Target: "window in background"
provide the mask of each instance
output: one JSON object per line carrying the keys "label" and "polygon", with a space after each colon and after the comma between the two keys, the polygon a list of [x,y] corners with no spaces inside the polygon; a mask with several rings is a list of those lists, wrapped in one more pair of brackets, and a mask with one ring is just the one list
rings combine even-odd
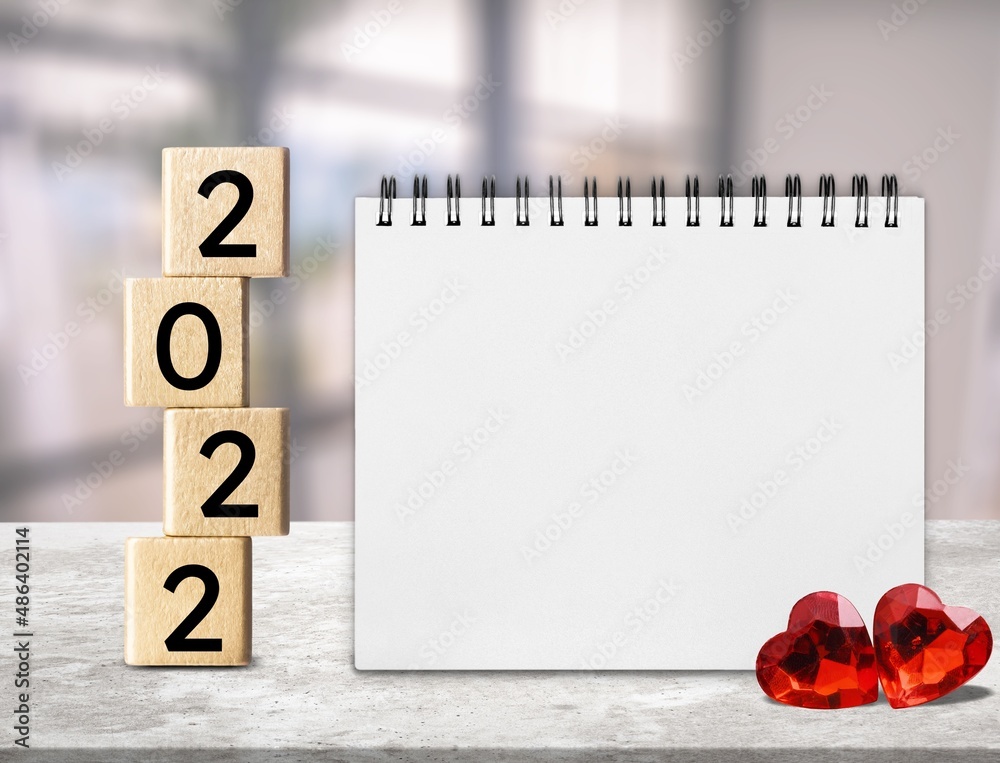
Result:
{"label": "window in background", "polygon": [[[448,173],[462,173],[465,196],[477,197],[482,173],[496,174],[500,193],[512,192],[514,175],[529,173],[538,194],[548,173],[573,173],[567,193],[579,194],[583,173],[599,175],[606,194],[618,174],[676,176],[701,162],[716,141],[712,80],[720,76],[718,46],[689,69],[676,66],[673,56],[701,21],[701,5],[646,2],[463,2],[456,0],[273,3],[263,0],[223,3],[109,0],[100,4],[67,4],[21,50],[0,50],[0,351],[5,361],[0,384],[0,500],[4,519],[159,519],[162,464],[158,411],[123,407],[120,277],[158,275],[160,268],[160,148],[172,145],[272,144],[292,148],[292,260],[297,279],[252,283],[252,404],[293,405],[293,519],[332,519],[352,516],[353,428],[353,198],[376,193],[382,173],[399,177],[400,205],[407,208],[413,175],[428,173],[433,195],[442,195]],[[26,0],[0,10],[0,33],[17,32],[36,6]],[[38,374],[24,380],[18,372],[39,353]],[[61,348],[62,334],[71,320],[81,329]],[[117,452],[125,461],[106,476],[104,464]]]}

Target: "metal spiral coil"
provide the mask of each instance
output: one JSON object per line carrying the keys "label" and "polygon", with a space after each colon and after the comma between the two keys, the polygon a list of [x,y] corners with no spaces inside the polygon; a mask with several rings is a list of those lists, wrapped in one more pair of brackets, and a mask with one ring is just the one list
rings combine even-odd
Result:
{"label": "metal spiral coil", "polygon": [[821,227],[835,227],[835,183],[833,175],[821,175],[819,185],[819,194],[822,198],[823,204],[823,213],[821,221]]}
{"label": "metal spiral coil", "polygon": [[868,227],[869,211],[869,196],[867,176],[855,174],[852,179],[852,196],[854,196],[856,201],[856,208],[855,227]]}
{"label": "metal spiral coil", "polygon": [[785,188],[785,195],[788,199],[788,210],[787,227],[801,227],[802,207],[802,194],[800,177],[797,173],[796,175],[786,175]]}
{"label": "metal spiral coil", "polygon": [[[869,184],[866,174],[853,174],[850,191],[855,203],[855,228],[871,227]],[[899,184],[895,174],[882,175],[881,193],[886,205],[884,227],[899,228]],[[394,201],[397,196],[397,182],[395,176],[383,175],[380,184],[377,226],[392,226]],[[822,200],[821,227],[836,227],[836,199],[835,180],[833,174],[822,174],[819,183],[819,196]],[[802,186],[798,174],[785,177],[785,196],[788,202],[787,227],[802,227]],[[413,177],[411,226],[427,227],[428,178],[420,175]],[[734,184],[732,175],[719,175],[720,227],[734,227]],[[665,179],[661,176],[650,181],[650,196],[652,204],[651,226],[666,227],[667,201]],[[686,227],[701,226],[699,179],[697,175],[687,175],[685,181]],[[751,192],[754,202],[753,228],[767,227],[767,188],[764,174],[751,177]],[[461,186],[460,175],[447,176],[446,227],[461,226]],[[483,176],[481,196],[481,226],[496,226],[496,176]],[[515,226],[530,226],[530,197],[528,176],[517,176],[515,187]],[[617,186],[619,228],[633,226],[631,177],[619,176]],[[599,223],[598,212],[599,202],[596,177],[584,178],[584,227],[596,227]],[[549,175],[550,226],[565,226],[561,175]]]}
{"label": "metal spiral coil", "polygon": [[725,180],[720,173],[719,178],[720,216],[720,227],[733,227],[734,214],[733,216],[734,195],[732,175],[727,175]]}
{"label": "metal spiral coil", "polygon": [[392,226],[392,207],[393,201],[396,197],[396,181],[394,176],[388,178],[383,174],[381,181],[379,203],[379,213],[377,223],[378,226]]}
{"label": "metal spiral coil", "polygon": [[664,227],[666,224],[666,189],[664,177],[662,175],[659,180],[659,195],[657,195],[657,186],[655,177],[651,182],[651,193],[653,205],[652,214],[652,225],[658,227]]}
{"label": "metal spiral coil", "polygon": [[765,176],[761,175],[752,177],[751,193],[754,199],[754,227],[767,227],[766,205],[767,201],[766,188],[766,181]]}
{"label": "metal spiral coil", "polygon": [[428,183],[426,175],[424,175],[421,183],[419,176],[414,176],[413,187],[413,208],[411,226],[426,226],[427,222],[426,213],[426,203],[428,191]]}
{"label": "metal spiral coil", "polygon": [[447,219],[446,226],[461,226],[460,205],[461,191],[460,178],[456,173],[454,180],[454,184],[451,174],[447,179],[447,201],[446,205]]}
{"label": "metal spiral coil", "polygon": [[495,205],[496,187],[495,176],[490,176],[488,179],[485,175],[482,182],[482,205],[481,226],[495,226]]}
{"label": "metal spiral coil", "polygon": [[593,209],[591,215],[591,207],[590,184],[586,178],[584,180],[584,202],[585,206],[584,213],[584,227],[592,227],[598,225],[598,205],[597,184],[596,177],[592,179],[593,193],[592,203]]}
{"label": "metal spiral coil", "polygon": [[617,187],[619,206],[619,227],[632,227],[632,201],[630,177],[625,177],[624,186],[622,179],[619,175]]}
{"label": "metal spiral coil", "polygon": [[516,183],[516,226],[526,226],[530,225],[529,209],[529,184],[527,175],[523,178],[524,189],[523,218],[522,215],[522,195],[521,191],[522,185],[522,181],[521,176],[517,176]]}
{"label": "metal spiral coil", "polygon": [[697,174],[692,180],[691,176],[687,176],[685,184],[685,191],[687,206],[687,214],[686,225],[689,227],[696,227],[700,226],[700,208],[699,185]]}
{"label": "metal spiral coil", "polygon": [[560,227],[564,225],[564,221],[562,195],[562,176],[554,177],[550,174],[549,181],[550,226]]}
{"label": "metal spiral coil", "polygon": [[894,228],[898,227],[898,184],[896,176],[894,175],[883,175],[882,180],[882,194],[886,199],[886,206],[885,227],[889,227]]}

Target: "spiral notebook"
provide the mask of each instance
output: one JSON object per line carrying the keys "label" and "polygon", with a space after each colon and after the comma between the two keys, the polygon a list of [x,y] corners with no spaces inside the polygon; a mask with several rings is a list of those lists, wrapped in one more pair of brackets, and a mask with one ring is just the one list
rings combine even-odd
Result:
{"label": "spiral notebook", "polygon": [[666,196],[662,183],[635,195],[627,180],[609,197],[588,184],[585,197],[564,197],[558,185],[536,197],[519,181],[515,198],[495,198],[490,184],[464,198],[449,177],[443,198],[427,198],[426,180],[416,186],[413,198],[394,199],[394,183],[384,181],[381,197],[356,199],[356,413],[355,666],[360,669],[601,669],[752,669],[762,642],[785,628],[794,601],[815,590],[834,590],[850,598],[866,618],[889,586],[923,580],[923,481],[924,381],[922,348],[909,341],[924,323],[924,206],[922,198],[899,197],[891,178],[869,199],[866,179],[856,178],[852,195],[836,197],[832,178],[823,177],[820,196],[803,198],[796,178],[787,180],[786,195],[768,198],[756,181],[751,196],[733,198],[731,183],[718,196],[700,196],[695,181],[679,197]]}

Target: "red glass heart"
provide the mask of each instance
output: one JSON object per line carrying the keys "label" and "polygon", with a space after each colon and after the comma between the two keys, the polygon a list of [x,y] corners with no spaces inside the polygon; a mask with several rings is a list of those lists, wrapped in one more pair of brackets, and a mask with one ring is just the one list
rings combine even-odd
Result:
{"label": "red glass heart", "polygon": [[929,702],[947,694],[967,682],[986,665],[992,650],[992,634],[985,620],[976,612],[968,608],[945,606],[935,592],[919,584],[906,584],[893,588],[882,596],[875,610],[874,633],[878,672],[884,691],[892,708],[909,707]]}
{"label": "red glass heart", "polygon": [[787,630],[768,640],[760,650],[756,663],[756,678],[765,694],[780,702],[799,707],[823,709],[845,708],[871,703],[877,700],[878,688],[874,649],[865,624],[854,606],[845,598],[833,592],[816,592],[803,597],[792,607]]}

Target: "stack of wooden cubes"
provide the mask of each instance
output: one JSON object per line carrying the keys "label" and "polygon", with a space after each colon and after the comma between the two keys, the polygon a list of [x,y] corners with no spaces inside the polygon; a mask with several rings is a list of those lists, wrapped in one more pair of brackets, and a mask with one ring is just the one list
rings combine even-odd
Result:
{"label": "stack of wooden cubes", "polygon": [[289,527],[289,410],[248,407],[248,278],[288,275],[289,152],[286,148],[242,147],[238,148],[171,148],[163,150],[163,279],[127,279],[125,290],[125,405],[164,407],[164,537],[127,539],[125,554],[125,661],[131,665],[247,665],[251,658],[251,536],[287,535]]}

